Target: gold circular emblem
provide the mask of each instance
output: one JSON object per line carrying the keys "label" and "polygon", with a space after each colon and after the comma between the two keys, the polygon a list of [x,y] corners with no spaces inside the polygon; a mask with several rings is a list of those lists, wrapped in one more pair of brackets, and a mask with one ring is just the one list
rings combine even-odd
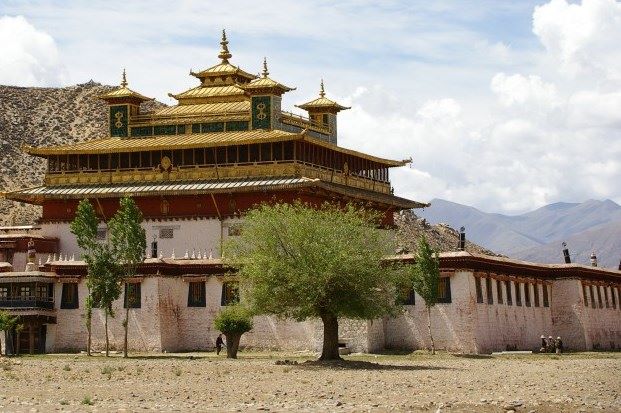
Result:
{"label": "gold circular emblem", "polygon": [[168,170],[171,166],[172,163],[171,162],[170,158],[166,156],[163,156],[160,163],[161,167],[165,170]]}

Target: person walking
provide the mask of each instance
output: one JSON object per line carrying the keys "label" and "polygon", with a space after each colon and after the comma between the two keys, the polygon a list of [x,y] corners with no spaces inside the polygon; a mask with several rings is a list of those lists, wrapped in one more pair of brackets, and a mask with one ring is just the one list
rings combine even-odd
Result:
{"label": "person walking", "polygon": [[563,344],[560,336],[556,338],[555,345],[555,350],[556,354],[561,354],[563,350]]}
{"label": "person walking", "polygon": [[541,342],[540,353],[545,353],[546,351],[546,347],[547,347],[545,335],[541,335]]}
{"label": "person walking", "polygon": [[216,340],[216,352],[218,356],[222,349],[222,348],[224,345],[224,341],[222,337],[222,334],[219,334]]}

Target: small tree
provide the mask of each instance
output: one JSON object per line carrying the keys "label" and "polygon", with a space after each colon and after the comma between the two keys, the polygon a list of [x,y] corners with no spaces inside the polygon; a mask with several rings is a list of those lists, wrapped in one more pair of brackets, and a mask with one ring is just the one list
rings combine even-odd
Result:
{"label": "small tree", "polygon": [[227,358],[231,358],[236,359],[240,341],[242,335],[253,328],[252,316],[250,311],[247,308],[240,304],[233,304],[235,305],[230,305],[221,310],[214,320],[214,324],[215,328],[223,333],[226,338],[227,354]]}
{"label": "small tree", "polygon": [[[120,207],[109,223],[111,248],[115,256],[124,269],[124,276],[125,280],[136,275],[138,265],[144,261],[146,245],[146,233],[144,229],[141,225],[143,218],[142,214],[132,198],[128,197],[123,197],[120,201]],[[125,319],[123,323],[124,329],[124,357],[128,356],[128,329],[129,313],[132,303],[133,297],[127,297],[126,304]]]}
{"label": "small tree", "polygon": [[118,299],[121,293],[121,289],[122,273],[116,258],[106,243],[99,248],[94,256],[88,258],[88,263],[90,270],[90,300],[87,301],[87,306],[98,306],[103,310],[104,314],[105,340],[105,348],[106,356],[109,356],[109,347],[108,318],[115,316],[112,305],[114,301]]}
{"label": "small tree", "polygon": [[418,243],[416,259],[415,263],[411,268],[411,277],[414,290],[423,298],[427,312],[428,330],[431,343],[431,348],[432,354],[435,354],[435,347],[432,333],[430,312],[432,307],[437,303],[438,297],[438,288],[440,275],[439,266],[439,260],[438,256],[430,246],[423,234]]}
{"label": "small tree", "polygon": [[393,240],[386,231],[378,229],[378,217],[365,211],[349,205],[344,208],[327,204],[319,208],[311,208],[300,203],[290,204],[264,205],[248,212],[242,224],[241,235],[230,240],[225,246],[226,262],[237,269],[242,287],[247,290],[245,296],[253,312],[257,314],[271,314],[291,318],[300,321],[315,317],[322,320],[324,331],[321,360],[340,359],[338,343],[338,317],[372,319],[392,313],[398,308],[396,282],[401,272],[382,264],[382,258],[394,250]]}
{"label": "small tree", "polygon": [[[5,311],[0,311],[0,331],[10,331],[16,328],[19,329],[20,326],[19,321],[19,317],[11,315]],[[1,342],[0,345],[0,356],[2,356],[1,347]]]}
{"label": "small tree", "polygon": [[91,278],[90,280],[91,269],[89,263],[97,252],[99,245],[97,241],[97,234],[98,220],[95,210],[88,199],[84,199],[79,202],[74,220],[70,223],[70,230],[76,236],[77,244],[83,251],[83,256],[87,264],[87,279],[86,283],[88,291],[85,308],[86,313],[85,318],[88,336],[87,343],[87,354],[91,356],[92,328],[92,315]]}

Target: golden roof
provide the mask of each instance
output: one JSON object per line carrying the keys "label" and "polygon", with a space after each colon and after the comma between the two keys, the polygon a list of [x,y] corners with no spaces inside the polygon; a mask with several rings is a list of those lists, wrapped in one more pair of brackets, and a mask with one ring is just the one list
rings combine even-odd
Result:
{"label": "golden roof", "polygon": [[264,58],[263,65],[263,71],[261,77],[253,80],[250,83],[239,86],[245,90],[254,90],[271,89],[276,91],[281,94],[295,89],[296,88],[291,88],[273,80],[267,75],[269,75],[266,58]]}
{"label": "golden roof", "polygon": [[237,96],[241,97],[245,96],[245,90],[236,85],[222,86],[202,86],[202,85],[177,94],[169,94],[169,96],[179,100],[189,98],[201,98],[220,97]]}
{"label": "golden roof", "polygon": [[218,56],[221,60],[221,63],[204,70],[197,73],[191,71],[190,74],[200,79],[217,76],[228,75],[237,75],[245,78],[249,80],[254,79],[257,77],[240,69],[240,68],[230,64],[229,60],[232,56],[228,49],[228,42],[225,30],[223,30],[221,43],[222,49]]}
{"label": "golden roof", "polygon": [[126,77],[126,73],[124,69],[122,75],[122,80],[120,86],[116,89],[104,94],[99,96],[100,99],[107,100],[117,99],[124,98],[132,98],[143,101],[150,101],[155,99],[145,96],[128,88],[128,83]]}
{"label": "golden roof", "polygon": [[403,166],[409,162],[385,159],[349,149],[343,148],[323,140],[309,136],[305,132],[295,133],[278,130],[271,130],[267,131],[258,129],[256,130],[229,132],[216,132],[180,135],[170,135],[135,138],[123,138],[109,137],[75,144],[46,147],[38,147],[24,146],[24,150],[27,154],[42,156],[76,154],[92,154],[128,152],[138,152],[148,150],[171,150],[263,143],[286,141],[301,140],[333,150],[337,152],[359,157],[388,166]]}
{"label": "golden roof", "polygon": [[319,98],[313,100],[309,102],[299,105],[294,105],[297,107],[305,110],[322,109],[327,109],[338,112],[338,111],[343,110],[350,109],[350,107],[346,107],[341,105],[336,102],[329,99],[325,97],[325,93],[323,79],[321,80]]}
{"label": "golden roof", "polygon": [[250,101],[231,102],[209,103],[186,105],[180,105],[162,108],[157,110],[149,116],[156,117],[161,117],[191,115],[222,115],[236,113],[244,113],[245,115],[249,115],[250,107]]}

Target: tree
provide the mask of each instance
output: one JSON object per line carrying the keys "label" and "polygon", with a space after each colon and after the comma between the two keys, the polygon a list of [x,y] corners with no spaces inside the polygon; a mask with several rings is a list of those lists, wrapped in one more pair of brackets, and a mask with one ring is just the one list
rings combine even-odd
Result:
{"label": "tree", "polygon": [[[0,331],[10,331],[14,329],[18,329],[19,331],[20,326],[19,321],[19,317],[10,315],[7,311],[0,311]],[[0,356],[2,355],[1,348],[1,342],[0,345]]]}
{"label": "tree", "polygon": [[109,356],[109,347],[108,318],[115,316],[112,305],[114,301],[118,299],[121,293],[122,272],[117,260],[108,244],[103,244],[97,251],[95,255],[87,261],[89,266],[90,276],[90,306],[97,306],[103,310],[104,314],[105,342],[105,348],[106,356]]}
{"label": "tree", "polygon": [[338,344],[338,317],[372,319],[393,313],[398,308],[396,282],[402,273],[381,263],[386,254],[394,252],[393,240],[387,232],[378,228],[378,216],[350,205],[343,207],[326,204],[318,208],[312,208],[300,203],[289,204],[263,205],[248,212],[243,221],[240,236],[232,238],[225,246],[226,263],[236,268],[249,306],[255,314],[272,314],[301,321],[311,318],[321,318],[324,332],[321,360],[340,359]]}
{"label": "tree", "polygon": [[236,359],[240,341],[242,335],[253,328],[252,316],[250,311],[241,304],[236,304],[227,306],[219,312],[214,321],[215,328],[223,333],[226,338],[227,354],[227,358],[231,358]]}
{"label": "tree", "polygon": [[71,232],[76,236],[77,244],[83,251],[83,256],[87,265],[87,278],[86,283],[88,291],[88,295],[85,304],[86,316],[85,320],[88,334],[87,345],[87,354],[91,356],[92,330],[92,301],[91,293],[92,281],[90,276],[91,272],[89,263],[98,251],[99,245],[97,241],[97,231],[99,220],[96,215],[95,210],[88,199],[84,199],[79,202],[75,217],[70,226]]}
{"label": "tree", "polygon": [[438,256],[428,243],[424,235],[422,235],[418,243],[416,259],[415,264],[411,266],[410,271],[413,287],[416,292],[423,298],[427,312],[429,338],[430,336],[432,354],[435,354],[435,347],[432,333],[430,312],[432,307],[437,303],[438,295],[438,288],[440,275],[439,266],[439,260]]}
{"label": "tree", "polygon": [[[123,267],[125,280],[136,275],[138,265],[144,261],[146,246],[146,233],[144,229],[141,225],[143,218],[142,214],[132,198],[128,197],[124,197],[120,199],[120,206],[116,213],[112,218],[108,224],[110,231],[110,242],[113,253],[117,260]],[[124,329],[124,357],[127,357],[128,347],[128,332],[129,310],[133,305],[134,295],[126,297],[126,304],[125,319],[123,323]]]}

